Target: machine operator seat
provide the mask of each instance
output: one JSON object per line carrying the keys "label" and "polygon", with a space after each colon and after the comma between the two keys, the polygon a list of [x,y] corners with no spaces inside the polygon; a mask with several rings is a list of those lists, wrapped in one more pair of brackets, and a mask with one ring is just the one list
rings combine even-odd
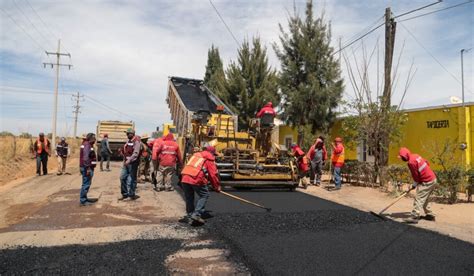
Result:
{"label": "machine operator seat", "polygon": [[264,114],[260,119],[260,126],[264,128],[272,128],[274,125],[274,115],[270,114]]}

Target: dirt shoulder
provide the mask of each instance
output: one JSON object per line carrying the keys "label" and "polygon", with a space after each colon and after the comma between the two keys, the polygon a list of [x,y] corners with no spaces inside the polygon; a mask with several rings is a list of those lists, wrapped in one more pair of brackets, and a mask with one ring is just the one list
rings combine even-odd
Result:
{"label": "dirt shoulder", "polygon": [[[20,250],[24,246],[54,251],[57,246],[71,248],[75,253],[78,245],[93,248],[101,245],[121,244],[125,242],[142,240],[159,241],[171,240],[179,244],[178,248],[170,248],[161,264],[169,273],[204,274],[208,272],[223,274],[235,274],[246,270],[241,266],[228,260],[229,252],[222,246],[209,239],[204,229],[181,225],[177,221],[184,213],[184,204],[178,192],[164,192],[158,193],[152,190],[151,184],[138,184],[137,193],[142,197],[135,201],[118,201],[120,194],[119,177],[121,162],[112,163],[112,172],[101,172],[97,170],[93,179],[89,197],[99,198],[98,204],[82,207],[79,203],[79,195],[81,184],[81,178],[76,167],[70,166],[68,170],[72,174],[59,176],[54,174],[27,178],[10,182],[0,187],[0,251]],[[153,252],[143,252],[138,248],[137,254],[144,254],[153,259]],[[52,271],[34,270],[47,273]],[[119,245],[110,248],[120,248]]]}
{"label": "dirt shoulder", "polygon": [[[450,205],[431,202],[431,207],[436,215],[436,222],[422,220],[415,226],[430,230],[469,242],[474,243],[474,203],[461,203]],[[323,183],[322,187],[311,186],[306,190],[301,189],[300,191],[344,205],[349,206],[364,211],[373,211],[377,213],[393,201],[394,197],[377,189],[371,188],[343,185],[343,189],[336,191],[329,191],[325,189]],[[413,198],[408,197],[401,200],[390,208],[385,213],[388,218],[401,222],[407,217],[413,206]]]}

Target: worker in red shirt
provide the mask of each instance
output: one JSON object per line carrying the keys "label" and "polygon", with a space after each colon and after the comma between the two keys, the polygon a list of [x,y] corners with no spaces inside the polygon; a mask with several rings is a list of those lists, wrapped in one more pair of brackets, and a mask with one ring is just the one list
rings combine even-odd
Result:
{"label": "worker in red shirt", "polygon": [[297,160],[300,182],[305,190],[309,184],[309,179],[308,175],[309,171],[309,161],[304,152],[297,144],[293,143],[291,146],[292,152],[292,154]]}
{"label": "worker in red shirt", "polygon": [[342,176],[341,171],[344,164],[345,158],[344,153],[346,152],[342,143],[342,138],[338,137],[336,137],[334,141],[336,143],[332,143],[332,158],[331,156],[332,164],[334,169],[333,170],[335,186],[335,190],[340,190],[341,188],[342,180]]}
{"label": "worker in red shirt", "polygon": [[159,166],[157,151],[159,147],[163,141],[163,137],[158,137],[153,141],[152,150],[152,163],[153,167],[152,178],[152,183],[155,187],[153,188],[156,190],[158,190],[157,184],[158,186],[157,177]]}
{"label": "worker in red shirt", "polygon": [[314,144],[311,147],[306,156],[307,156],[311,163],[311,169],[312,173],[311,177],[314,177],[314,185],[315,185],[319,186],[321,182],[322,172],[322,170],[324,166],[327,159],[327,152],[326,148],[324,144],[324,138],[321,136],[316,139]]}
{"label": "worker in red shirt", "polygon": [[399,158],[406,162],[413,178],[414,182],[412,185],[412,189],[417,189],[413,209],[409,218],[405,219],[405,222],[410,223],[417,223],[420,218],[421,210],[423,209],[425,213],[424,219],[434,221],[435,220],[435,216],[428,206],[429,201],[429,197],[436,187],[437,181],[435,173],[431,169],[428,162],[419,155],[410,153],[409,149],[402,147],[399,151]]}
{"label": "worker in red shirt", "polygon": [[[218,175],[218,171],[215,162],[215,157],[216,153],[215,148],[211,146],[206,146],[203,151],[194,153],[187,163],[181,173],[182,177],[181,181],[185,196],[186,206],[186,216],[179,220],[180,222],[187,223],[191,222],[200,225],[204,224],[205,222],[202,217],[205,211],[205,206],[209,197],[208,182],[212,185],[214,191],[219,192],[221,191],[220,181]],[[196,193],[198,198],[196,205],[194,199]]]}
{"label": "worker in red shirt", "polygon": [[172,133],[171,132],[163,138],[163,141],[156,150],[156,157],[159,163],[159,167],[157,175],[157,179],[158,191],[162,191],[166,189],[166,191],[173,191],[172,182],[172,176],[176,173],[177,169],[176,167],[181,168],[183,163],[181,153],[179,146],[176,142]]}
{"label": "worker in red shirt", "polygon": [[273,106],[272,102],[267,102],[269,103],[265,104],[263,108],[257,113],[256,117],[258,118],[262,118],[265,114],[269,114],[273,116],[274,118],[276,115],[276,113],[273,107]]}

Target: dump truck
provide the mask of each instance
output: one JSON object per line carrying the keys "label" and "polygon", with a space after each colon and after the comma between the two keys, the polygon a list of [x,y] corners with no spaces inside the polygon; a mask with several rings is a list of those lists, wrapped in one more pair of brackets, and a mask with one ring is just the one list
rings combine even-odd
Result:
{"label": "dump truck", "polygon": [[239,188],[282,187],[294,190],[298,184],[297,170],[292,158],[279,149],[278,143],[271,143],[271,125],[265,128],[258,119],[252,120],[250,128],[246,131],[238,131],[238,116],[221,100],[205,86],[202,80],[177,77],[169,77],[167,100],[172,120],[176,128],[177,141],[183,149],[183,156],[185,160],[190,157],[192,153],[206,145],[214,146],[218,154],[216,161],[222,185]]}
{"label": "dump truck", "polygon": [[126,130],[130,128],[135,129],[135,123],[132,121],[123,122],[119,121],[109,121],[106,120],[102,121],[98,121],[96,134],[97,140],[97,144],[96,142],[97,147],[98,157],[100,161],[100,145],[105,133],[108,134],[109,140],[109,145],[112,151],[111,160],[117,160],[121,159],[121,157],[118,150],[121,148],[128,139],[126,134]]}

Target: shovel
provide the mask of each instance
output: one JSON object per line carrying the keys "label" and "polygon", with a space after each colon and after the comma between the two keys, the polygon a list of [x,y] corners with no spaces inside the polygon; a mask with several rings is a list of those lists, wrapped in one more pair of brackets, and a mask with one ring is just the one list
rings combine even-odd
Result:
{"label": "shovel", "polygon": [[383,214],[382,216],[383,212],[384,212],[392,206],[399,201],[404,197],[411,191],[416,188],[411,187],[410,189],[403,193],[393,201],[387,206],[379,212],[378,213],[371,211],[369,212],[372,214],[384,220],[388,220],[387,219]]}

